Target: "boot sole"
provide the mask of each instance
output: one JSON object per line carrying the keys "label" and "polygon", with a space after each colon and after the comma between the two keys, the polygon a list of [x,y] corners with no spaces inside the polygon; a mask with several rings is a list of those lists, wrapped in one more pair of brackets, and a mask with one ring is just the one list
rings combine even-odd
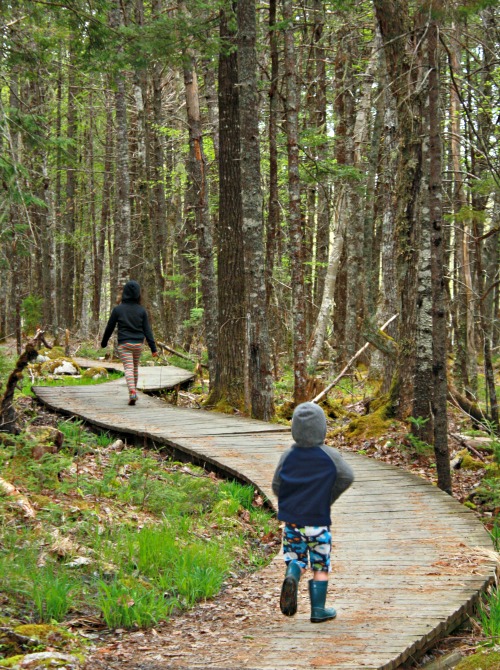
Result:
{"label": "boot sole", "polygon": [[283,615],[288,616],[292,616],[296,614],[297,610],[297,597],[298,585],[296,580],[291,577],[287,577],[284,581],[282,587],[280,599],[280,608]]}
{"label": "boot sole", "polygon": [[310,620],[313,623],[321,623],[327,621],[332,620],[336,618],[336,613],[335,615],[324,618],[315,618],[311,617]]}

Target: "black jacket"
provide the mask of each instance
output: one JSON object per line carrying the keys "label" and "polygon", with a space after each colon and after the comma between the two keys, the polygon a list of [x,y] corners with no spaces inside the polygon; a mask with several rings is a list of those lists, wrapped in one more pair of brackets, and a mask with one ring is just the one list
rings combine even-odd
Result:
{"label": "black jacket", "polygon": [[122,302],[117,306],[113,308],[102,338],[101,347],[106,347],[116,325],[118,325],[118,343],[121,344],[126,342],[133,343],[143,343],[145,338],[153,354],[157,349],[146,311],[139,303],[140,295],[140,287],[138,283],[132,280],[128,282],[123,289]]}

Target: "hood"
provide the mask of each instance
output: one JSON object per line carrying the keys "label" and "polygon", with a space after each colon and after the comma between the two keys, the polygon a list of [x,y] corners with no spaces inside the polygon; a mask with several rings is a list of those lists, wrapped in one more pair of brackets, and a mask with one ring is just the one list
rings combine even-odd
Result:
{"label": "hood", "polygon": [[326,419],[323,409],[316,404],[311,402],[307,402],[297,406],[293,413],[291,430],[294,441],[298,446],[311,447],[323,445],[326,435]]}
{"label": "hood", "polygon": [[139,283],[135,280],[131,280],[126,283],[123,289],[122,298],[122,302],[131,302],[138,303],[140,299],[141,292]]}

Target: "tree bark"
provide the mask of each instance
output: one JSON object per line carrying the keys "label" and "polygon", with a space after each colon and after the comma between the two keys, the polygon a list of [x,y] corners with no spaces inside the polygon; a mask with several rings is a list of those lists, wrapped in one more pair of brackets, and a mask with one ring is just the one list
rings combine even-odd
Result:
{"label": "tree bark", "polygon": [[294,383],[294,401],[296,405],[307,400],[306,337],[304,270],[303,232],[301,223],[298,131],[298,113],[299,107],[294,28],[293,24],[294,12],[292,0],[283,0],[283,18],[287,26],[284,32],[285,46],[285,64],[286,98],[285,102],[288,167],[289,219],[289,248],[291,259],[293,351]]}
{"label": "tree bark", "polygon": [[184,76],[187,117],[189,132],[190,151],[188,172],[190,180],[194,189],[194,200],[196,227],[198,243],[198,251],[200,259],[200,280],[204,311],[205,340],[207,348],[210,379],[214,381],[216,372],[217,344],[217,295],[214,266],[212,226],[208,206],[208,184],[206,176],[206,163],[203,145],[203,138],[199,102],[199,96],[196,72],[191,55],[185,53],[184,62]]}
{"label": "tree bark", "polygon": [[265,263],[262,195],[261,184],[259,127],[259,104],[257,88],[256,31],[256,13],[255,0],[238,0],[237,10],[238,30],[238,74],[241,145],[241,185],[245,263],[245,270],[249,379],[252,417],[267,421],[274,415],[273,392],[273,381],[271,367],[270,345],[266,304]]}
{"label": "tree bark", "polygon": [[61,293],[62,299],[62,320],[65,328],[72,329],[74,322],[74,308],[75,252],[76,210],[75,206],[76,186],[76,171],[77,151],[76,147],[77,131],[76,98],[77,93],[76,78],[75,74],[76,70],[73,61],[73,55],[70,48],[68,74],[67,125],[67,138],[68,142],[67,155],[66,186],[66,201],[64,213],[64,237],[63,256],[61,272],[61,281],[64,288]]}
{"label": "tree bark", "polygon": [[234,50],[235,35],[229,26],[229,18],[223,11],[220,22],[221,51],[219,57],[219,131],[220,143],[219,166],[219,218],[217,230],[218,253],[217,276],[218,306],[218,322],[217,363],[214,384],[208,400],[208,404],[227,403],[241,410],[245,408],[245,379],[246,375],[244,254],[243,243],[240,163],[240,146],[237,54]]}
{"label": "tree bark", "polygon": [[432,296],[433,304],[432,321],[433,345],[433,380],[432,411],[434,422],[434,448],[439,488],[451,495],[452,487],[448,442],[447,399],[448,390],[447,381],[447,337],[446,276],[442,211],[442,158],[439,111],[440,78],[439,67],[439,46],[438,25],[436,20],[431,20],[428,30],[427,49],[429,67],[428,88],[429,140],[430,163],[429,180],[429,201],[432,249]]}

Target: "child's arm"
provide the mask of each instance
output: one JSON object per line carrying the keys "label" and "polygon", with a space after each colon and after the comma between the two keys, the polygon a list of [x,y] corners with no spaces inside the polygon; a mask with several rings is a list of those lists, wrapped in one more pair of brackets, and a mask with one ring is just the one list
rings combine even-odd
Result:
{"label": "child's arm", "polygon": [[157,354],[157,349],[151,327],[149,323],[147,312],[144,309],[143,320],[143,331],[147,342],[151,350],[152,354]]}
{"label": "child's arm", "polygon": [[281,456],[275,471],[272,482],[272,489],[274,494],[279,498],[279,493],[281,480],[280,473],[285,459],[290,450],[291,449],[287,449]]}
{"label": "child's arm", "polygon": [[328,446],[324,446],[323,449],[334,462],[337,472],[335,480],[331,493],[331,505],[350,487],[354,480],[354,472],[351,466],[346,462],[337,449]]}
{"label": "child's arm", "polygon": [[117,322],[117,316],[115,308],[113,308],[102,338],[101,345],[102,349],[106,347],[111,336],[113,332]]}

